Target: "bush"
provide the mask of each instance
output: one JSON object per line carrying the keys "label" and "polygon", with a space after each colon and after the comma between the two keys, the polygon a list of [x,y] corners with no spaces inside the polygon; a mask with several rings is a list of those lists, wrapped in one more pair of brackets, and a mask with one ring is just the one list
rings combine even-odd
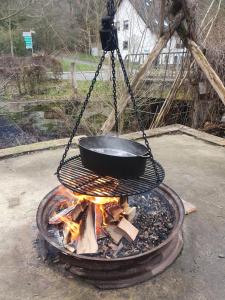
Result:
{"label": "bush", "polygon": [[18,87],[20,86],[20,93],[22,92],[21,85],[23,88],[25,93],[30,95],[37,94],[40,92],[40,84],[44,82],[47,78],[47,74],[46,69],[44,66],[31,64],[31,65],[26,66],[22,66],[20,74],[18,74],[17,80],[19,80]]}

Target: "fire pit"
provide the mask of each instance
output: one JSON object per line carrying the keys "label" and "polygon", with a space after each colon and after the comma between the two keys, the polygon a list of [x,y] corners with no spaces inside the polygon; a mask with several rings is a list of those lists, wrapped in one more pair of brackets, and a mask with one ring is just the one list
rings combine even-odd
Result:
{"label": "fire pit", "polygon": [[[165,174],[163,167],[154,159],[132,89],[118,45],[117,32],[113,21],[115,13],[115,4],[113,0],[107,0],[107,16],[102,19],[101,39],[103,48],[103,53],[86,97],[83,103],[56,173],[61,185],[45,197],[38,208],[37,217],[37,225],[47,248],[53,246],[57,251],[62,261],[72,273],[85,279],[102,289],[126,287],[146,280],[160,273],[174,261],[181,251],[183,243],[181,228],[184,216],[184,210],[180,198],[167,186],[162,184]],[[96,137],[87,137],[80,140],[80,155],[67,158],[68,154],[87,105],[106,55],[107,51],[111,51],[113,100],[115,115],[115,129],[118,135],[118,116],[115,61],[115,51],[116,51],[126,84],[133,106],[138,125],[144,141],[144,145],[117,137],[100,136]]]}
{"label": "fire pit", "polygon": [[182,226],[184,215],[183,205],[178,195],[165,184],[161,185],[152,191],[129,197],[97,197],[84,195],[75,193],[62,186],[57,187],[42,200],[37,212],[37,222],[38,228],[44,240],[46,249],[52,246],[56,249],[61,261],[66,264],[70,272],[83,278],[98,287],[104,289],[127,287],[147,280],[160,273],[173,263],[181,251],[183,245],[182,232]]}

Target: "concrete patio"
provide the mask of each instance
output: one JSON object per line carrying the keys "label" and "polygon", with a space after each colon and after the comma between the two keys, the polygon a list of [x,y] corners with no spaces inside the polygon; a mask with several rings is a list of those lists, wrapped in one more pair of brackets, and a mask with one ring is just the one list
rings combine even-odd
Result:
{"label": "concrete patio", "polygon": [[[224,140],[189,130],[173,130],[169,128],[160,130],[162,134],[152,134],[148,132],[154,155],[162,164],[166,171],[165,183],[171,186],[183,199],[193,203],[197,206],[197,212],[185,217],[184,230],[184,236],[185,242],[183,252],[173,265],[162,274],[150,281],[127,289],[108,291],[101,291],[78,279],[66,278],[59,273],[54,271],[39,258],[34,243],[37,236],[35,217],[38,204],[46,194],[58,184],[54,173],[63,152],[61,140],[57,149],[55,140],[45,147],[40,144],[42,151],[38,151],[38,144],[18,149],[7,149],[0,153],[1,188],[0,199],[1,214],[0,253],[0,299],[4,300],[27,299],[73,299],[95,300],[99,299],[110,300],[130,299],[137,300],[159,299],[194,300],[212,299],[221,300],[225,299],[225,146]],[[139,138],[140,134],[134,134],[128,137]],[[28,151],[35,151],[29,155]]]}

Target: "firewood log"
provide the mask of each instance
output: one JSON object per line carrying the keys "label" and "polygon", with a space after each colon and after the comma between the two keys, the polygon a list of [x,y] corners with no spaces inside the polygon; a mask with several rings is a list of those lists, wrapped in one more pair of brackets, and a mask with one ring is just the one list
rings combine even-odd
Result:
{"label": "firewood log", "polygon": [[115,221],[119,221],[121,217],[121,215],[123,212],[123,207],[122,209],[119,205],[116,205],[112,206],[107,209],[107,213],[112,216],[113,220]]}
{"label": "firewood log", "polygon": [[77,254],[86,254],[97,253],[98,249],[97,238],[96,240],[95,229],[95,225],[94,208],[93,204],[89,204],[87,211],[87,216],[85,222],[85,226],[83,234],[79,237],[77,245]]}
{"label": "firewood log", "polygon": [[110,225],[106,227],[106,230],[112,239],[117,245],[123,237],[124,234],[122,230],[121,230],[115,225]]}
{"label": "firewood log", "polygon": [[61,211],[55,215],[50,218],[49,220],[49,224],[54,224],[54,225],[62,223],[61,217],[63,217],[68,215],[76,208],[76,204],[75,206],[71,206]]}
{"label": "firewood log", "polygon": [[118,225],[117,225],[120,230],[122,230],[124,237],[129,241],[134,241],[138,234],[139,230],[135,227],[125,218],[123,218],[119,223]]}
{"label": "firewood log", "polygon": [[129,222],[132,222],[134,219],[136,215],[136,207],[131,207],[127,206],[124,210],[124,214],[125,213],[127,218]]}
{"label": "firewood log", "polygon": [[80,218],[81,218],[80,214],[84,212],[88,205],[88,202],[86,201],[82,201],[84,202],[79,203],[72,212],[72,220],[74,221],[78,221],[78,223]]}

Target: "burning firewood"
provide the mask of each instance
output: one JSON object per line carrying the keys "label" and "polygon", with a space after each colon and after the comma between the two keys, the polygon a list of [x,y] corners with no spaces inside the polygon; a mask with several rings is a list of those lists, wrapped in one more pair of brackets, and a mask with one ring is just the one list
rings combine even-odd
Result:
{"label": "burning firewood", "polygon": [[68,250],[73,253],[76,249],[76,247],[75,247],[68,242],[70,242],[71,232],[70,234],[70,229],[68,225],[64,224],[63,231],[63,246]]}
{"label": "burning firewood", "polygon": [[106,235],[103,228],[103,217],[100,205],[95,205],[95,228],[96,236],[99,238],[105,237]]}
{"label": "burning firewood", "polygon": [[134,241],[138,234],[139,230],[134,226],[125,218],[124,218],[119,222],[118,227],[123,233],[124,237],[129,241]]}
{"label": "burning firewood", "polygon": [[77,247],[77,254],[86,254],[97,253],[98,249],[97,238],[96,240],[95,229],[95,223],[93,204],[89,204],[87,211],[87,216],[85,222],[85,226],[83,234],[80,233],[80,236],[78,240]]}
{"label": "burning firewood", "polygon": [[68,225],[64,224],[63,229],[63,242],[64,246],[68,244],[69,243],[70,235],[70,229]]}
{"label": "burning firewood", "polygon": [[88,205],[88,202],[86,201],[84,201],[80,203],[76,205],[76,206],[72,212],[72,220],[75,221],[76,221],[81,218],[81,214],[85,211]]}
{"label": "burning firewood", "polygon": [[73,206],[71,206],[61,211],[53,216],[49,219],[49,224],[54,224],[54,225],[62,223],[62,217],[69,215],[76,207],[77,205]]}
{"label": "burning firewood", "polygon": [[114,221],[119,221],[124,210],[118,205],[114,205],[112,206],[107,209],[106,210],[107,213],[112,217]]}

